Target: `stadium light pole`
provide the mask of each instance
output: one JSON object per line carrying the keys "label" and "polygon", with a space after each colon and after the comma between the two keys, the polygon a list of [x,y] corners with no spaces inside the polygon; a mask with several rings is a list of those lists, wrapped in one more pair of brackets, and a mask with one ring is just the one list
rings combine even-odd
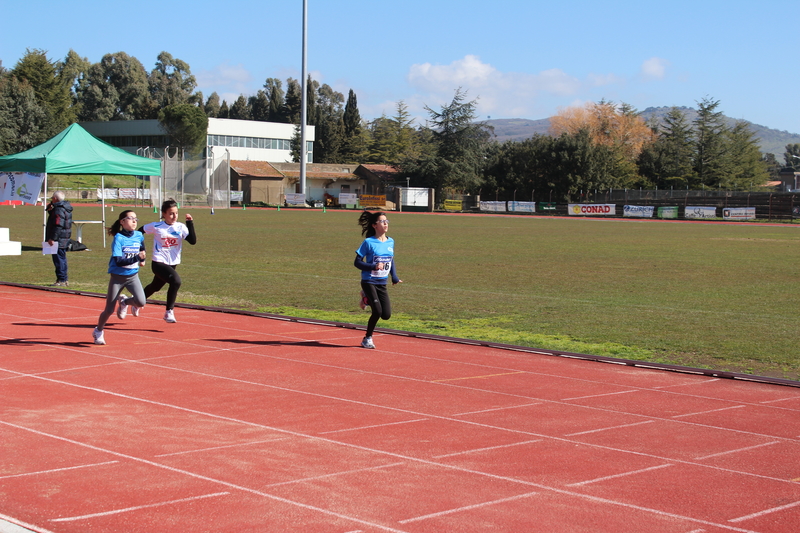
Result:
{"label": "stadium light pole", "polygon": [[[795,173],[794,176],[794,188],[796,191],[798,187],[797,184],[797,173]],[[793,157],[797,159],[800,159],[800,156],[795,155],[793,154],[789,154]]]}
{"label": "stadium light pole", "polygon": [[301,98],[300,153],[300,182],[301,194],[305,195],[306,191],[306,167],[307,151],[306,144],[307,100],[307,76],[306,72],[307,68],[307,0],[303,0],[302,19],[302,61],[301,74],[302,78],[301,87]]}

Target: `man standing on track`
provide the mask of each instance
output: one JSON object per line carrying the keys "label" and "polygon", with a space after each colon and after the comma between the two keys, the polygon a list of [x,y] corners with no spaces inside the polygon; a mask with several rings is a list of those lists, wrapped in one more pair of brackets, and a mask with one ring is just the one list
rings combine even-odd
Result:
{"label": "man standing on track", "polygon": [[52,194],[51,200],[47,207],[48,215],[45,231],[45,239],[50,246],[58,241],[58,251],[52,255],[57,281],[50,286],[68,286],[68,266],[66,254],[68,244],[71,236],[72,216],[73,207],[65,198],[64,192],[57,191]]}

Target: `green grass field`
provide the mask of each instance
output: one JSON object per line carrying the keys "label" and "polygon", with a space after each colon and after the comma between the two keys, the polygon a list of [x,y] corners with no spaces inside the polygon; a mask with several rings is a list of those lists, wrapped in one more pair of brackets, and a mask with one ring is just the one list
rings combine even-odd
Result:
{"label": "green grass field", "polygon": [[[706,224],[654,221],[604,220],[390,213],[390,234],[395,240],[398,272],[404,283],[390,289],[395,316],[378,326],[546,348],[798,379],[800,372],[797,283],[800,278],[800,227],[793,225]],[[286,210],[232,210],[184,209],[195,217],[199,244],[185,247],[181,271],[184,282],[178,301],[364,324],[368,315],[358,308],[359,272],[351,264],[361,240],[356,211]],[[55,280],[51,259],[41,255],[42,208],[0,206],[0,227],[10,227],[11,239],[23,242],[23,256],[0,257],[0,280],[47,285]],[[105,293],[109,249],[103,249],[99,224],[84,229],[84,241],[92,251],[69,253],[70,288]],[[100,207],[76,204],[75,219],[99,219]],[[140,225],[158,219],[152,208],[138,208]],[[150,276],[149,266],[141,277],[146,284]],[[106,215],[116,220],[120,207]]]}

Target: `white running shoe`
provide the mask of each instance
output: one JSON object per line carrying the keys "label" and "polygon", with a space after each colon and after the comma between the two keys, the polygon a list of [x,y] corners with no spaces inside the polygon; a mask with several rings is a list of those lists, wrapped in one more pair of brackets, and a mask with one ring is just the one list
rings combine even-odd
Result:
{"label": "white running shoe", "polygon": [[126,319],[128,306],[125,302],[126,298],[122,295],[119,295],[118,300],[118,304],[117,315],[119,319]]}
{"label": "white running shoe", "polygon": [[131,312],[132,316],[137,317],[139,317],[140,312],[140,308],[136,306],[131,305]]}
{"label": "white running shoe", "polygon": [[365,294],[363,290],[359,293],[361,298],[359,304],[359,305],[362,310],[366,310],[369,306],[369,301]]}
{"label": "white running shoe", "polygon": [[93,337],[94,344],[101,345],[105,345],[106,343],[104,339],[104,335],[103,331],[96,328],[95,328],[92,335]]}
{"label": "white running shoe", "polygon": [[370,337],[366,337],[365,336],[360,345],[364,348],[371,349],[375,349],[375,345],[374,344],[371,335]]}
{"label": "white running shoe", "polygon": [[167,323],[176,323],[177,321],[174,315],[174,311],[170,309],[165,312],[164,319]]}

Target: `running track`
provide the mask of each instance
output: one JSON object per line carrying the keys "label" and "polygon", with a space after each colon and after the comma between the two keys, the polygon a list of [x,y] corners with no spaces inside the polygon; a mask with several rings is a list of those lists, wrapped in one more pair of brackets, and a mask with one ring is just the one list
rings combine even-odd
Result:
{"label": "running track", "polygon": [[376,351],[357,347],[363,333],[358,329],[189,308],[177,308],[178,324],[164,324],[160,304],[147,305],[140,318],[110,319],[104,347],[91,344],[91,332],[104,300],[91,295],[0,284],[0,531],[75,532],[476,532],[800,532],[800,388],[633,367],[383,333],[376,335]]}

